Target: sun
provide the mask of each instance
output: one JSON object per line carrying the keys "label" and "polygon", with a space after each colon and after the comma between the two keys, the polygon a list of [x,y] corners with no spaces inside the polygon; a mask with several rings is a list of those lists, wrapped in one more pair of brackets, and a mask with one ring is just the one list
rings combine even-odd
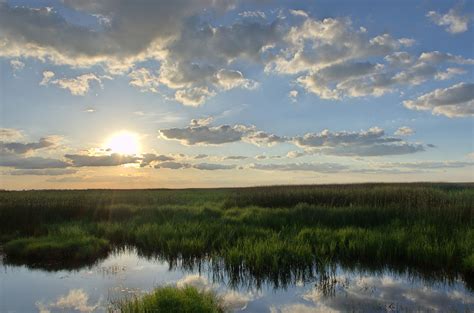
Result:
{"label": "sun", "polygon": [[130,155],[139,154],[140,150],[140,144],[138,135],[135,133],[127,131],[122,131],[111,136],[107,141],[105,145],[105,149],[110,149],[112,153],[117,153]]}

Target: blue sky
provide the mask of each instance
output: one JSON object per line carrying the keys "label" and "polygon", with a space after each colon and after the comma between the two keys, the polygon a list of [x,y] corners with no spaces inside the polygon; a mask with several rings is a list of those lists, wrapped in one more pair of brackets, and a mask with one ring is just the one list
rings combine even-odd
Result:
{"label": "blue sky", "polygon": [[242,186],[264,184],[361,182],[370,181],[473,181],[474,48],[473,39],[474,4],[470,1],[210,1],[64,1],[0,1],[0,188],[119,188]]}

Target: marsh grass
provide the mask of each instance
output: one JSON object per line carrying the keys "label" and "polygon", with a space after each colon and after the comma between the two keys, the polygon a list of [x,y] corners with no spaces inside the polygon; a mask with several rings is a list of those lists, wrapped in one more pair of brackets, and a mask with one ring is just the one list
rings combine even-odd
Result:
{"label": "marsh grass", "polygon": [[124,190],[0,192],[0,235],[5,243],[5,254],[27,262],[42,260],[66,263],[75,257],[74,251],[82,251],[81,255],[99,257],[105,251],[128,246],[137,248],[140,254],[163,258],[173,264],[180,260],[183,265],[211,259],[229,274],[232,281],[252,280],[258,283],[268,280],[278,286],[301,278],[319,267],[334,263],[374,269],[379,268],[412,269],[426,276],[437,272],[453,277],[461,273],[465,281],[472,284],[474,269],[474,189],[472,184],[368,184],[361,185],[307,186],[284,186],[234,189],[158,190]]}
{"label": "marsh grass", "polygon": [[94,263],[98,258],[105,257],[110,250],[110,245],[108,240],[92,236],[86,233],[76,225],[69,227],[59,227],[57,231],[51,233],[45,236],[20,238],[9,241],[4,245],[4,251],[7,256],[7,262],[14,263],[22,263],[26,262],[36,267],[51,269],[60,268],[66,268],[70,269]]}
{"label": "marsh grass", "polygon": [[225,311],[218,298],[214,293],[207,291],[200,291],[190,285],[183,288],[169,287],[159,287],[149,294],[142,297],[137,297],[119,300],[109,309],[109,313],[119,312],[122,313],[222,313]]}

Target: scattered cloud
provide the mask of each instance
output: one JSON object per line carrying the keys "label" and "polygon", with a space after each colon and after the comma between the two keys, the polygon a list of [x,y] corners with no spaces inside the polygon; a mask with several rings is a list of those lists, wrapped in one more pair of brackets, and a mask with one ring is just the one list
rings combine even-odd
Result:
{"label": "scattered cloud", "polygon": [[[373,276],[358,278],[351,277],[350,275],[341,275],[333,278],[334,296],[326,296],[324,288],[317,286],[302,295],[303,300],[311,302],[306,307],[312,310],[303,310],[300,312],[343,312],[352,310],[355,302],[360,311],[370,311],[374,308],[383,308],[389,310],[398,311],[402,310],[409,311],[426,311],[445,312],[453,309],[463,311],[469,308],[473,303],[472,299],[466,299],[466,293],[438,288],[413,288],[413,283],[402,278],[398,278],[387,275]],[[287,312],[297,312],[299,311],[293,310]]]}
{"label": "scattered cloud", "polygon": [[466,32],[471,19],[470,15],[462,15],[458,9],[451,9],[445,14],[441,14],[435,11],[429,11],[426,15],[432,22],[439,26],[444,26],[446,31],[452,34],[456,34]]}
{"label": "scattered cloud", "polygon": [[79,96],[84,96],[89,90],[91,81],[95,81],[101,85],[102,81],[99,77],[92,73],[85,74],[78,76],[74,78],[70,78],[52,79],[56,75],[50,71],[44,71],[43,74],[43,78],[39,85],[45,86],[50,85],[56,85],[63,89],[69,90],[72,95]]}
{"label": "scattered cloud", "polygon": [[398,136],[409,136],[415,133],[415,131],[411,128],[407,126],[402,126],[397,129],[394,134]]}
{"label": "scattered cloud", "polygon": [[289,9],[290,14],[295,15],[293,16],[298,16],[307,18],[309,17],[308,13],[303,10],[295,10],[291,9],[290,11]]}
{"label": "scattered cloud", "polygon": [[10,61],[10,65],[14,73],[20,71],[25,67],[25,63],[17,59],[14,59]]}
{"label": "scattered cloud", "polygon": [[461,68],[452,67],[448,67],[444,72],[440,72],[436,73],[435,78],[437,80],[447,80],[457,75],[461,75],[467,73],[467,71]]}
{"label": "scattered cloud", "polygon": [[300,93],[296,90],[291,90],[288,95],[290,99],[292,102],[296,102],[299,94]]}
{"label": "scattered cloud", "polygon": [[202,104],[209,98],[215,95],[215,92],[211,91],[206,87],[195,87],[188,89],[183,89],[176,91],[175,96],[175,100],[183,104],[183,105],[192,106],[196,107]]}
{"label": "scattered cloud", "polygon": [[36,305],[38,309],[41,313],[47,313],[51,312],[51,309],[57,309],[65,311],[83,313],[91,313],[95,311],[100,307],[102,300],[101,298],[96,304],[89,304],[89,295],[82,289],[71,289],[67,295],[62,296],[58,297],[56,301],[48,304],[44,304],[41,302],[37,302]]}
{"label": "scattered cloud", "polygon": [[443,115],[451,118],[458,117],[474,116],[474,84],[462,82],[447,88],[436,89],[413,100],[407,100],[403,102],[405,107],[412,110],[425,111],[430,111],[436,115]]}
{"label": "scattered cloud", "polygon": [[238,15],[245,18],[260,18],[264,19],[266,18],[266,14],[264,12],[260,11],[244,11],[238,14]]}
{"label": "scattered cloud", "polygon": [[130,72],[128,75],[130,79],[129,85],[137,88],[141,91],[145,92],[146,91],[150,92],[157,93],[160,82],[158,76],[154,75],[149,69],[145,68],[140,68]]}
{"label": "scattered cloud", "polygon": [[[341,155],[356,155],[367,156],[407,154],[424,151],[424,146],[420,144],[404,142],[401,138],[386,136],[383,129],[376,127],[371,128],[367,131],[353,132],[342,131],[338,132],[332,132],[326,129],[319,133],[308,133],[302,136],[298,136],[291,138],[268,133],[256,130],[255,126],[233,125],[235,126],[227,125],[216,126],[202,125],[195,121],[191,125],[184,128],[178,128],[164,129],[160,130],[160,136],[168,140],[178,140],[185,145],[217,145],[239,141],[251,143],[258,146],[272,146],[278,143],[282,143],[289,142],[305,149],[309,149],[326,154]],[[289,153],[287,157],[297,157],[303,155]]]}

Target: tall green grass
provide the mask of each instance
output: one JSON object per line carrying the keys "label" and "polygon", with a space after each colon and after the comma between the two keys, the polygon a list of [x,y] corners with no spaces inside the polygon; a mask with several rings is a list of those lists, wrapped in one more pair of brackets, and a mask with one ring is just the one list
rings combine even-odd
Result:
{"label": "tall green grass", "polygon": [[179,263],[191,266],[204,260],[211,261],[216,268],[226,271],[234,282],[252,281],[258,284],[269,280],[277,286],[310,276],[321,267],[334,263],[371,269],[389,268],[399,270],[409,269],[426,276],[436,274],[451,277],[461,274],[466,281],[472,283],[474,271],[474,184],[368,184],[362,185],[303,186],[288,186],[206,190],[125,190],[0,192],[0,234],[8,258],[51,262],[41,256],[47,253],[59,263],[74,259],[68,251],[74,247],[79,247],[99,256],[102,251],[130,246],[138,249],[139,253],[168,260],[172,264]]}
{"label": "tall green grass", "polygon": [[210,292],[204,291],[200,291],[193,287],[188,286],[183,288],[167,287],[161,287],[156,289],[151,293],[139,298],[124,299],[117,302],[109,309],[110,313],[116,312],[125,313],[223,313],[224,309],[216,295]]}

